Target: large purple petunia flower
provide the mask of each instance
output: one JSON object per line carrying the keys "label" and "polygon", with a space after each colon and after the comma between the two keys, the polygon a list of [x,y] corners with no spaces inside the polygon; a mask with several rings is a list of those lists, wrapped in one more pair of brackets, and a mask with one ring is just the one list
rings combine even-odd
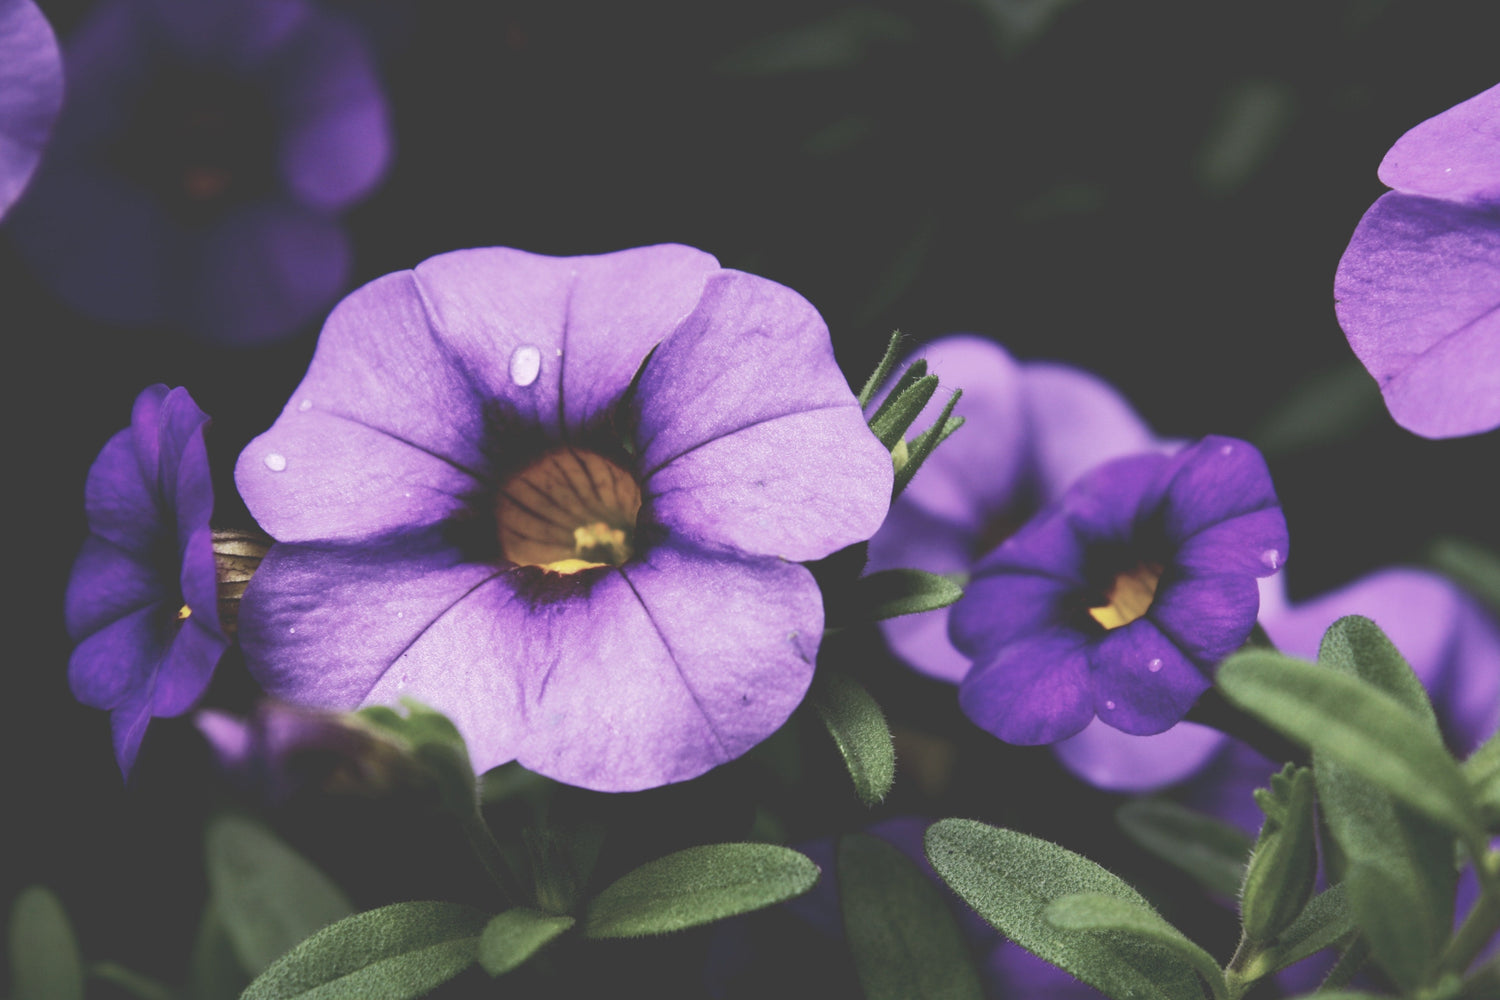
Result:
{"label": "large purple petunia flower", "polygon": [[826,326],[805,299],[772,281],[718,267],[714,258],[685,246],[654,246],[594,257],[548,258],[502,248],[457,251],[376,281],[345,298],[329,318],[307,375],[273,427],[241,453],[235,479],[253,514],[277,541],[244,596],[240,635],[251,670],[271,694],[295,703],[344,709],[412,696],[452,717],[480,771],[512,759],[561,781],[601,790],[637,789],[690,778],[742,753],[777,729],[805,694],[823,626],[821,595],[809,571],[799,564],[871,536],[887,510],[894,469],[834,362]]}
{"label": "large purple petunia flower", "polygon": [[1064,495],[979,563],[967,592],[953,608],[950,631],[956,647],[976,661],[960,685],[960,706],[977,724],[1010,743],[1051,743],[1081,731],[1095,715],[1117,729],[1136,734],[1157,733],[1175,724],[1208,685],[1211,667],[1243,643],[1255,622],[1259,602],[1256,579],[1276,571],[1288,553],[1286,525],[1263,459],[1249,443],[1211,436],[1170,456],[1152,453],[1117,459],[1085,473]]}
{"label": "large purple petunia flower", "polygon": [[[1260,622],[1273,642],[1287,654],[1315,660],[1323,632],[1339,618],[1360,613],[1376,622],[1404,655],[1430,695],[1445,739],[1456,752],[1467,755],[1500,727],[1500,624],[1463,590],[1438,574],[1414,568],[1391,568],[1374,573],[1336,591],[1294,606],[1287,603],[1280,575],[1262,581]],[[1192,778],[1232,753],[1254,757],[1264,764],[1247,788],[1263,782],[1272,765],[1215,730],[1184,722],[1157,736],[1131,736],[1097,723],[1054,747],[1063,764],[1084,780],[1107,790],[1138,793],[1154,791]],[[1237,805],[1243,817],[1226,806],[1221,812],[1253,828],[1260,817],[1245,791]]]}
{"label": "large purple petunia flower", "polygon": [[1394,190],[1379,198],[1361,220],[1339,264],[1335,280],[1336,314],[1356,355],[1379,384],[1392,417],[1404,428],[1431,439],[1479,433],[1500,426],[1500,88],[1499,84],[1411,129],[1390,149],[1379,168],[1379,179]]}
{"label": "large purple petunia flower", "polygon": [[56,39],[50,25],[32,0],[0,0],[0,218],[4,217],[25,188],[37,166],[63,98],[63,72]]}
{"label": "large purple petunia flower", "polygon": [[130,427],[113,435],[89,470],[85,491],[89,534],[71,572],[64,609],[69,633],[78,644],[69,661],[69,680],[76,698],[93,707],[111,710],[116,756],[123,774],[129,774],[150,718],[186,713],[203,692],[229,640],[219,622],[211,527],[213,492],[203,434],[209,420],[184,389],[155,385],[144,390],[135,401]]}
{"label": "large purple petunia flower", "polygon": [[103,0],[64,45],[68,98],[43,169],[10,220],[19,248],[45,283],[72,306],[99,320],[130,326],[171,325],[224,344],[255,344],[289,334],[329,305],[349,281],[350,245],[335,215],[369,194],[385,172],[391,146],[387,107],[365,42],[355,28],[306,0]]}
{"label": "large purple petunia flower", "polygon": [[[1157,447],[1151,432],[1117,391],[1092,374],[1060,364],[1016,361],[994,342],[973,335],[954,335],[931,342],[904,363],[922,358],[943,383],[964,390],[954,412],[965,419],[965,427],[933,452],[909,486],[894,503],[883,527],[869,542],[869,567],[873,570],[910,567],[936,573],[968,575],[980,559],[1066,489],[1081,474],[1101,461]],[[948,639],[949,608],[886,620],[880,623],[890,646],[900,658],[926,675],[957,684],[967,672],[971,662]],[[946,400],[935,398],[916,425],[931,423]]]}

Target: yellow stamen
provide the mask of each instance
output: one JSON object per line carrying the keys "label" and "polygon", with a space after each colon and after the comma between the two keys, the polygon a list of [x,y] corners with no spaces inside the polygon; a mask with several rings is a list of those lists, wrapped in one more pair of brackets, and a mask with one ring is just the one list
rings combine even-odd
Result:
{"label": "yellow stamen", "polygon": [[1088,608],[1090,616],[1107,629],[1114,629],[1128,624],[1144,616],[1152,604],[1163,566],[1153,563],[1140,563],[1134,569],[1122,572],[1117,575],[1103,605]]}
{"label": "yellow stamen", "polygon": [[183,604],[179,609],[176,615],[176,621],[181,622],[187,620],[192,614],[191,608],[187,604]]}

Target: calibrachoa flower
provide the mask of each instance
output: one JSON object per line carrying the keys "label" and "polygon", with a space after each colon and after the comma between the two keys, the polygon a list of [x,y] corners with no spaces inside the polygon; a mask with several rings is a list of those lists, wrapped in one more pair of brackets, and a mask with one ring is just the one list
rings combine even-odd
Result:
{"label": "calibrachoa flower", "polygon": [[1379,168],[1379,179],[1394,190],[1379,198],[1361,220],[1339,264],[1334,284],[1338,318],[1356,355],[1379,384],[1391,414],[1399,425],[1431,439],[1479,433],[1500,426],[1500,88],[1499,84],[1411,129],[1389,150]]}
{"label": "calibrachoa flower", "polygon": [[235,479],[254,516],[277,541],[244,595],[240,632],[250,669],[272,695],[300,704],[345,709],[412,696],[452,717],[479,771],[512,759],[541,774],[599,790],[637,789],[687,779],[741,754],[775,730],[804,696],[823,628],[822,598],[804,562],[871,536],[887,510],[894,469],[834,362],[826,326],[804,298],[771,281],[719,267],[712,257],[684,246],[656,246],[593,257],[549,258],[497,247],[447,253],[361,288],[333,310],[305,379],[272,428],[241,453]]}
{"label": "calibrachoa flower", "polygon": [[[931,455],[903,494],[893,503],[885,524],[869,543],[870,570],[910,567],[942,574],[970,574],[976,562],[1026,522],[1038,509],[1055,499],[1084,471],[1105,460],[1155,448],[1154,436],[1119,393],[1093,375],[1064,365],[1042,362],[1019,363],[994,342],[973,335],[954,335],[931,342],[905,363],[921,356],[944,385],[957,385],[964,391],[954,411],[966,424]],[[969,669],[970,659],[954,649],[948,637],[949,608],[885,620],[880,624],[893,651],[912,667],[932,677],[957,683]],[[946,400],[938,396],[915,423],[920,427],[934,421]]]}
{"label": "calibrachoa flower", "polygon": [[289,334],[329,305],[348,282],[351,248],[336,215],[370,193],[385,171],[391,144],[386,104],[365,41],[352,25],[302,0],[103,0],[65,44],[68,99],[43,169],[11,219],[18,245],[44,282],[70,305],[100,320],[132,326],[171,324],[220,343],[249,344]]}
{"label": "calibrachoa flower", "polygon": [[0,0],[0,219],[20,196],[38,163],[63,99],[63,73],[56,39],[49,23],[31,0]]}
{"label": "calibrachoa flower", "polygon": [[86,485],[86,508],[90,534],[74,564],[66,592],[66,620],[69,633],[78,644],[69,661],[69,680],[76,698],[93,707],[111,710],[115,750],[121,771],[128,776],[150,718],[183,714],[198,700],[229,641],[218,620],[215,563],[210,525],[213,492],[203,434],[209,420],[184,389],[153,385],[135,400],[130,427],[113,435],[89,470]]}
{"label": "calibrachoa flower", "polygon": [[953,608],[950,631],[956,647],[976,662],[960,685],[960,705],[972,720],[1009,743],[1052,743],[1079,732],[1096,716],[1125,733],[1152,734],[1174,725],[1209,684],[1212,667],[1244,642],[1255,622],[1259,601],[1256,579],[1280,568],[1288,551],[1286,525],[1263,459],[1251,444],[1210,436],[1169,456],[1151,453],[1117,459],[1089,471],[1055,502],[979,563],[967,592]]}

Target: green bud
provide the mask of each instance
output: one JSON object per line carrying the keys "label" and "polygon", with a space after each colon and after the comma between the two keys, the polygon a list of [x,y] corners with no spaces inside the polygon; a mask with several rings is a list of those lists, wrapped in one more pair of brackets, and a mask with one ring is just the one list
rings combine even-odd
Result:
{"label": "green bud", "polygon": [[1317,864],[1313,810],[1314,784],[1311,769],[1289,765],[1272,777],[1269,789],[1257,789],[1255,797],[1266,818],[1253,849],[1241,891],[1241,916],[1245,938],[1251,942],[1270,942],[1297,918],[1313,893]]}

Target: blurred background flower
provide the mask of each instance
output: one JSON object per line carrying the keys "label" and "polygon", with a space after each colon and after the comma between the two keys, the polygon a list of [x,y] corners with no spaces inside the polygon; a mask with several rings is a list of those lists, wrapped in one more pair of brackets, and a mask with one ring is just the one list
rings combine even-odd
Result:
{"label": "blurred background flower", "polygon": [[31,0],[0,0],[0,219],[4,216],[26,187],[49,137],[62,100],[62,69],[55,36],[49,23]]}

